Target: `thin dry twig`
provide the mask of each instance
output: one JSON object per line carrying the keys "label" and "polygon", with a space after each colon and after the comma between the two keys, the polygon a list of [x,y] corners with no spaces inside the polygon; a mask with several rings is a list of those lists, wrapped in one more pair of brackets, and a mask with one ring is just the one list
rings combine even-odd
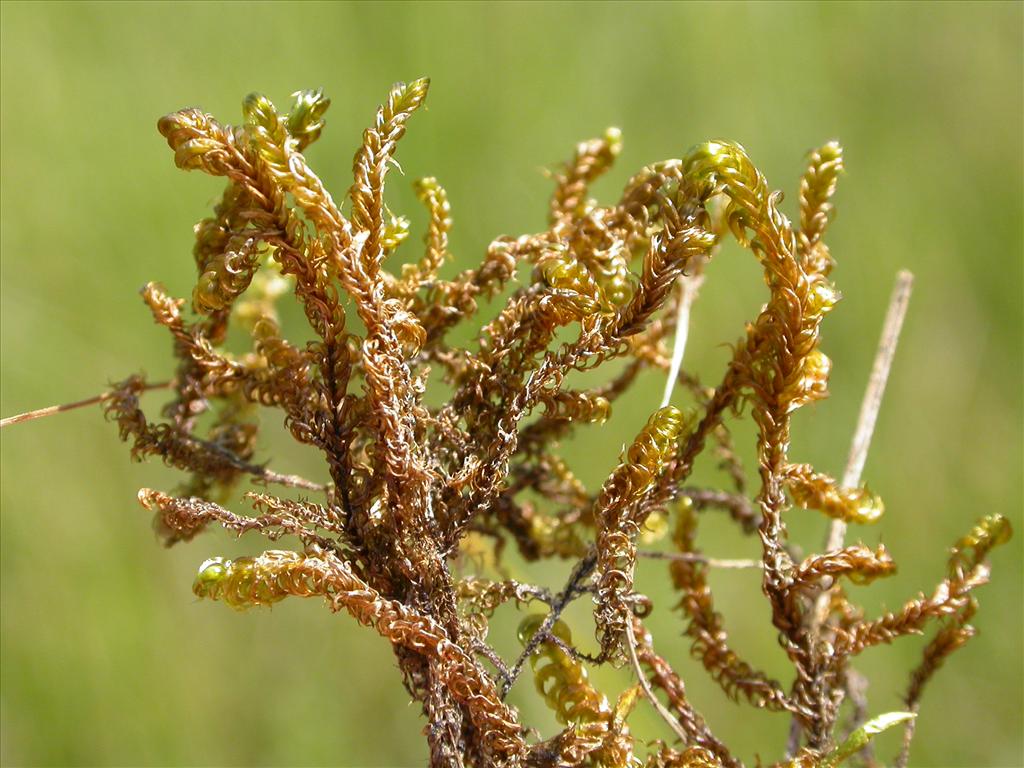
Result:
{"label": "thin dry twig", "polygon": [[[99,395],[70,403],[46,407],[4,418],[0,422],[0,428],[88,406],[102,403],[116,396],[114,392],[106,392]],[[167,389],[175,385],[174,380],[143,385],[145,390]]]}
{"label": "thin dry twig", "polygon": [[637,644],[632,621],[627,621],[625,625],[628,652],[630,661],[645,696],[650,702],[660,716],[681,741],[685,744],[688,740],[688,736],[676,720],[655,695],[644,671],[641,666],[637,653]]}
{"label": "thin dry twig", "polygon": [[[872,369],[862,402],[842,481],[844,487],[853,487],[859,485],[899,339],[913,288],[913,274],[905,270],[897,274]],[[847,526],[844,520],[832,520],[825,543],[825,551],[834,551],[842,546]]]}
{"label": "thin dry twig", "polygon": [[679,291],[678,306],[675,324],[675,333],[672,356],[661,403],[659,407],[663,408],[669,405],[673,390],[679,378],[689,334],[690,312],[704,278],[702,274],[698,274],[691,276],[683,276],[678,279]]}
{"label": "thin dry twig", "polygon": [[728,559],[709,557],[701,553],[687,552],[668,552],[648,550],[637,550],[637,555],[643,558],[700,563],[710,567],[726,569],[759,569],[764,566],[760,560],[744,559]]}

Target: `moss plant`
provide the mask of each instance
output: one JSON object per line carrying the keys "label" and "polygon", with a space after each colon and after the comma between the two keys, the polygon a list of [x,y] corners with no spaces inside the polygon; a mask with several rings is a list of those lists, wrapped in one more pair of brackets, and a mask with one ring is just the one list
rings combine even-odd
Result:
{"label": "moss plant", "polygon": [[[918,700],[932,673],[973,634],[974,590],[989,579],[988,551],[1011,535],[1004,517],[987,516],[954,545],[938,587],[872,619],[848,600],[843,581],[863,583],[892,574],[896,566],[885,548],[842,544],[846,526],[876,523],[883,502],[860,483],[860,472],[909,287],[899,289],[847,473],[839,481],[789,456],[793,412],[827,395],[830,362],[818,346],[823,323],[840,298],[829,277],[834,262],[823,240],[842,163],[842,149],[832,141],[812,154],[800,184],[798,226],[779,213],[779,197],[738,144],[717,140],[698,144],[683,157],[647,166],[629,180],[618,201],[605,207],[590,198],[587,187],[610,167],[621,149],[617,130],[583,144],[555,175],[547,231],[493,240],[477,268],[444,278],[452,221],[445,189],[432,177],[414,183],[430,218],[423,246],[396,274],[382,266],[394,251],[411,252],[408,221],[384,206],[384,183],[409,120],[427,98],[428,80],[393,86],[354,156],[352,185],[339,203],[307,164],[302,151],[320,136],[329,102],[319,91],[300,91],[286,114],[258,93],[244,99],[242,125],[229,127],[196,108],[172,113],[158,122],[180,168],[223,177],[228,184],[211,217],[196,224],[196,283],[190,299],[175,298],[154,282],[142,291],[155,320],[169,331],[179,367],[172,381],[155,385],[133,375],[99,398],[137,459],[155,456],[189,475],[173,494],[144,488],[138,494],[168,546],[191,540],[210,526],[293,541],[294,548],[206,559],[194,580],[195,595],[243,609],[297,597],[318,597],[391,643],[408,694],[423,708],[431,766],[632,766],[740,766],[688,700],[683,680],[657,651],[644,621],[654,607],[633,581],[638,556],[666,558],[686,645],[728,697],[792,720],[790,748],[777,754],[779,766],[832,766],[848,760],[871,765],[870,738],[893,724],[907,729],[898,764],[906,764]],[[688,312],[709,261],[727,235],[748,249],[763,269],[767,302],[743,330],[721,379],[708,385],[680,367]],[[691,407],[654,410],[599,488],[586,488],[556,451],[559,439],[601,423],[643,369],[659,369]],[[715,567],[759,567],[772,625],[793,669],[790,681],[774,680],[742,658],[731,645],[706,576]],[[906,689],[906,711],[870,717],[849,665],[868,648],[930,630],[932,635]],[[278,409],[292,437],[322,453],[329,483],[274,472],[259,461],[255,412]],[[762,546],[758,562],[722,561],[699,552],[698,523],[709,509],[722,509]],[[526,665],[563,730],[539,736],[504,699]],[[826,551],[800,556],[788,541],[785,517],[793,506],[820,511],[833,521]],[[567,584],[551,586],[504,579],[500,563],[510,546],[528,563],[555,557],[575,563]],[[488,643],[488,619],[505,602],[523,609],[520,658],[504,660]],[[756,426],[757,477],[753,487],[735,454],[729,424],[746,413]],[[637,745],[627,722],[635,706],[654,706],[665,722],[665,743]],[[588,680],[588,666],[630,664],[639,682],[624,691],[600,691]],[[560,616],[570,602],[592,601],[595,643],[576,643]],[[284,338],[276,309],[282,301],[298,301],[315,338],[306,344]],[[453,327],[473,322],[480,304],[507,294],[498,313],[465,348],[450,341]],[[694,487],[689,481],[696,459],[708,453],[727,470],[727,488]],[[286,496],[247,492],[254,514],[238,513],[235,486],[243,479],[290,488]],[[151,388],[172,391],[158,422],[142,413],[139,396]],[[431,368],[442,374],[449,401],[431,408],[424,397]],[[574,387],[575,375],[615,361],[614,373],[596,387]],[[252,345],[243,355],[225,349],[229,327],[241,330]],[[853,702],[847,723],[839,715],[844,698]],[[531,277],[509,291],[524,264]],[[486,559],[459,556],[468,549],[490,553]]]}

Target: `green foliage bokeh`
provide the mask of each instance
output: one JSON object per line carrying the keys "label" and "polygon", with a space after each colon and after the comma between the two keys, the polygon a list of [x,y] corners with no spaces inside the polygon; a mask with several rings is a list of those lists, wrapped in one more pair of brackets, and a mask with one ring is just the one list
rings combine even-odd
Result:
{"label": "green foliage bokeh", "polygon": [[[774,188],[786,189],[790,214],[805,152],[833,137],[843,141],[847,159],[829,239],[844,300],[824,325],[824,349],[834,361],[831,399],[798,415],[793,456],[840,474],[895,270],[909,267],[918,281],[864,477],[889,509],[879,526],[849,534],[885,543],[901,566],[899,576],[855,593],[874,612],[930,587],[942,576],[946,548],[982,514],[1001,512],[1014,522],[1018,538],[994,554],[994,583],[980,591],[979,637],[951,659],[925,696],[912,766],[1017,765],[1022,758],[1022,263],[1023,5],[1014,4],[464,4],[6,3],[0,6],[2,82],[2,279],[2,415],[96,394],[110,381],[142,369],[157,380],[172,373],[169,339],[135,295],[143,282],[161,279],[176,296],[191,290],[191,227],[214,201],[221,182],[178,171],[154,124],[160,115],[193,104],[235,123],[243,95],[259,89],[284,108],[297,88],[322,86],[333,100],[324,137],[310,151],[311,165],[340,199],[362,131],[392,81],[430,75],[428,110],[413,117],[398,154],[406,175],[389,177],[391,206],[420,225],[405,253],[415,253],[423,222],[408,185],[417,176],[437,175],[452,197],[458,269],[477,262],[491,236],[541,230],[551,183],[540,173],[611,124],[623,128],[626,150],[596,191],[609,200],[633,171],[713,136],[741,141]],[[264,546],[209,536],[163,552],[133,494],[140,485],[173,489],[175,475],[158,464],[135,465],[96,408],[5,429],[2,438],[2,660],[0,761],[5,765],[419,765],[425,760],[422,721],[407,701],[387,645],[346,618],[301,601],[241,614],[193,599],[188,585],[204,557]],[[687,655],[661,564],[644,563],[640,577],[662,615],[654,625],[659,649],[683,671],[693,702],[741,757],[778,757],[785,739],[786,719],[738,708],[721,696]],[[688,363],[713,381],[765,293],[752,258],[728,247],[713,267],[693,317]],[[755,574],[716,574],[714,585],[737,648],[778,674],[785,670]],[[649,376],[608,427],[573,443],[570,457],[586,480],[596,484],[659,397],[661,382]],[[859,665],[870,677],[873,714],[893,709],[923,643],[913,639],[870,652]],[[279,469],[321,477],[319,457],[291,446],[272,417],[267,432],[282,438],[261,454]],[[713,520],[706,526],[705,550],[719,556],[750,556],[752,544]],[[804,547],[820,546],[825,521],[795,509],[789,520]],[[535,719],[543,706],[521,680],[513,700]],[[668,736],[643,704],[636,717],[642,734]],[[498,618],[510,638],[500,649],[514,653],[513,617]],[[544,570],[553,586],[565,573]]]}

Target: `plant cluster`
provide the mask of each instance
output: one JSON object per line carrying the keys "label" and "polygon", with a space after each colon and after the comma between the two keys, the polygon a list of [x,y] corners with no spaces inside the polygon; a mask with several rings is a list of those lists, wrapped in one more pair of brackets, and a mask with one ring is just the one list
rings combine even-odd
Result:
{"label": "plant cluster", "polygon": [[[300,91],[286,114],[258,93],[244,99],[242,125],[226,126],[199,109],[181,110],[158,121],[179,167],[224,177],[228,184],[212,215],[195,226],[196,283],[190,300],[173,297],[153,282],[142,293],[155,319],[171,333],[178,365],[160,421],[145,417],[139,398],[152,385],[135,375],[111,389],[104,405],[137,459],[153,456],[191,474],[175,495],[143,488],[139,495],[167,545],[190,540],[210,525],[299,542],[296,548],[204,561],[194,582],[195,595],[243,608],[316,595],[390,642],[406,689],[423,708],[431,766],[628,766],[736,766],[742,765],[689,702],[683,680],[656,650],[644,621],[654,606],[634,583],[639,541],[664,537],[686,645],[730,698],[793,719],[793,737],[780,766],[831,766],[850,758],[871,764],[870,736],[903,722],[909,739],[919,696],[935,669],[973,634],[974,590],[989,579],[988,552],[1010,536],[1005,518],[988,516],[954,546],[942,583],[892,612],[870,619],[846,597],[843,580],[861,583],[892,574],[896,566],[885,548],[839,542],[822,553],[801,556],[788,540],[785,515],[795,505],[844,523],[871,524],[882,514],[882,502],[855,478],[841,482],[788,456],[793,412],[826,396],[830,363],[819,346],[821,324],[840,298],[829,277],[834,262],[823,240],[843,153],[834,141],[813,152],[800,183],[798,227],[779,211],[779,197],[738,144],[709,140],[677,159],[650,165],[629,179],[617,203],[604,207],[589,197],[588,186],[611,166],[621,148],[617,130],[579,145],[572,160],[555,172],[546,232],[494,239],[478,267],[444,278],[452,223],[446,191],[433,177],[415,183],[430,220],[419,257],[392,273],[383,262],[409,240],[410,223],[385,207],[384,185],[407,122],[428,95],[426,79],[393,86],[354,156],[352,186],[339,204],[308,165],[302,151],[320,136],[329,102],[320,91]],[[729,232],[762,266],[768,299],[736,344],[720,381],[708,387],[673,363],[671,338],[680,335],[706,263]],[[697,524],[708,509],[722,509],[761,545],[762,588],[773,627],[793,668],[793,683],[785,684],[752,667],[732,647],[707,579],[716,562],[698,550]],[[663,369],[693,403],[686,411],[667,404],[653,412],[599,488],[587,488],[556,452],[559,439],[602,421],[644,369]],[[851,663],[863,650],[937,626],[906,692],[906,711],[869,719]],[[321,451],[330,478],[326,485],[273,471],[257,461],[258,409],[279,409],[292,438]],[[526,665],[564,729],[545,738],[522,721],[505,696]],[[510,546],[528,563],[555,557],[573,563],[568,583],[555,589],[502,577],[501,557]],[[489,618],[501,605],[536,606],[521,623],[522,656],[507,661],[487,643]],[[752,489],[734,450],[728,423],[746,412],[757,427],[757,486]],[[664,717],[673,741],[639,746],[626,723],[633,708],[646,700]],[[575,644],[560,615],[580,597],[592,600],[596,644],[587,652]],[[633,666],[639,683],[614,697],[594,688],[586,669],[604,663]],[[277,306],[290,295],[299,302],[315,340],[300,344],[284,336]],[[465,348],[451,341],[453,327],[473,321],[480,305],[502,295],[505,304]],[[693,487],[688,478],[700,454],[711,453],[731,478],[726,488]],[[241,480],[291,487],[287,494],[246,493],[256,513],[243,515],[227,508]],[[574,387],[575,374],[610,364],[611,376],[601,386]],[[252,346],[241,355],[227,350],[229,327],[243,332]],[[448,402],[433,408],[423,397],[429,385],[446,387]],[[459,553],[488,550],[490,566]],[[839,715],[843,699],[853,702],[847,724]]]}

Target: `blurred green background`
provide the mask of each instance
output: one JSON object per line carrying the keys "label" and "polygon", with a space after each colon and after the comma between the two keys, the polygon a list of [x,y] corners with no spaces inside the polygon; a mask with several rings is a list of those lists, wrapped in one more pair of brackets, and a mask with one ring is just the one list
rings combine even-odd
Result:
{"label": "blurred green background", "polygon": [[[218,197],[220,181],[178,171],[154,124],[166,112],[198,104],[224,121],[237,121],[243,95],[261,89],[284,109],[297,88],[323,86],[334,101],[324,138],[309,151],[312,167],[342,197],[360,134],[392,82],[428,74],[433,80],[427,111],[415,116],[398,155],[407,177],[390,176],[389,200],[419,227],[406,253],[415,254],[424,219],[409,190],[411,178],[436,174],[452,196],[458,268],[477,262],[491,236],[540,230],[550,187],[541,170],[569,157],[575,142],[622,127],[626,150],[597,191],[606,202],[642,164],[680,155],[695,142],[718,136],[741,141],[794,213],[795,188],[807,150],[838,137],[848,152],[830,241],[845,299],[825,323],[825,349],[834,361],[831,399],[797,415],[792,456],[840,474],[895,271],[913,269],[917,286],[864,477],[889,508],[879,526],[850,533],[871,544],[883,539],[900,565],[898,576],[858,593],[872,613],[932,586],[943,574],[946,548],[984,513],[1003,512],[1018,528],[1014,541],[994,554],[994,583],[980,591],[979,637],[949,662],[926,695],[911,764],[922,766],[1022,765],[1022,206],[1022,4],[460,4],[2,3],[2,415],[85,397],[140,369],[157,380],[171,374],[170,342],[135,294],[144,282],[159,278],[178,296],[191,291],[191,227]],[[310,601],[241,614],[193,599],[189,588],[196,565],[209,555],[257,550],[262,541],[227,541],[213,533],[175,550],[162,551],[134,497],[139,486],[173,489],[178,477],[158,464],[136,465],[96,408],[5,429],[2,436],[2,761],[4,765],[421,765],[426,760],[420,718],[406,699],[390,652],[374,634]],[[661,565],[644,562],[639,579],[655,600],[657,646],[683,671],[692,699],[716,731],[746,760],[781,756],[787,720],[727,702],[689,658]],[[694,312],[687,363],[713,382],[765,294],[753,258],[726,247]],[[729,572],[712,581],[737,649],[778,675],[787,672],[755,574]],[[609,426],[566,447],[573,464],[590,483],[598,482],[659,397],[661,382],[651,375],[624,401]],[[915,637],[863,656],[874,713],[893,710],[924,641]],[[280,440],[261,453],[279,469],[324,477],[318,457]],[[704,547],[719,556],[750,556],[755,545],[709,515]],[[796,510],[789,517],[797,541],[817,547],[826,523]],[[527,722],[553,723],[524,679],[512,693]],[[506,656],[516,652],[513,615],[499,614],[492,637]],[[645,738],[669,736],[643,704],[633,719]],[[558,585],[566,569],[555,563],[533,577]],[[573,614],[578,638],[589,633],[583,605]],[[752,441],[747,427],[739,430],[750,467]],[[268,415],[268,436],[281,435],[276,415]],[[621,690],[627,675],[598,676]],[[704,465],[697,480],[715,479]]]}

